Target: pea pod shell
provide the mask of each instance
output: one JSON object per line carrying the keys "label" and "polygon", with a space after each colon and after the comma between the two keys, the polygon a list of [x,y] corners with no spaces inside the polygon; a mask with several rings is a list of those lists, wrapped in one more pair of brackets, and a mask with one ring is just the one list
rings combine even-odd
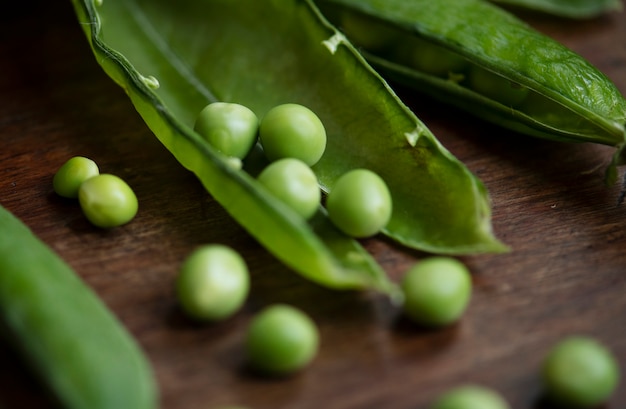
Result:
{"label": "pea pod shell", "polygon": [[[222,100],[249,106],[261,119],[271,107],[287,102],[299,103],[310,108],[322,119],[329,137],[326,153],[314,168],[323,188],[328,190],[339,176],[351,168],[366,167],[378,172],[390,186],[397,211],[385,233],[408,246],[436,252],[461,253],[500,251],[506,249],[492,234],[490,220],[490,209],[486,190],[468,169],[439,144],[432,134],[397,97],[388,86],[334,27],[329,24],[310,1],[217,1],[184,1],[175,5],[168,1],[105,1],[100,7],[89,1],[74,1],[98,61],[115,81],[125,88],[135,106],[154,133],[184,166],[196,173],[207,189],[235,219],[282,261],[308,277],[329,285],[342,286],[354,281],[338,264],[354,265],[354,252],[339,251],[331,258],[328,248],[347,248],[345,240],[320,240],[305,223],[263,193],[258,184],[243,171],[230,166],[190,130],[195,116],[207,102]],[[159,87],[150,87],[144,78],[158,79]]]}
{"label": "pea pod shell", "polygon": [[621,0],[490,0],[495,3],[523,8],[538,11],[556,16],[574,19],[585,19],[599,16],[607,12],[614,11],[621,11],[623,7]]}
{"label": "pea pod shell", "polygon": [[91,290],[60,257],[5,208],[0,205],[0,304],[0,318],[9,338],[24,354],[36,373],[56,396],[66,409],[116,409],[123,408],[149,409],[157,407],[157,391],[151,368],[138,345],[117,319]]}
{"label": "pea pod shell", "polygon": [[390,0],[386,1],[368,0],[324,0],[319,3],[339,5],[345,9],[366,14],[392,25],[408,35],[422,38],[463,57],[470,63],[504,77],[530,90],[532,94],[557,110],[546,109],[531,113],[498,102],[481,95],[456,81],[432,76],[391,60],[383,55],[366,54],[372,64],[388,77],[412,86],[434,97],[459,107],[490,121],[528,135],[569,142],[591,142],[614,146],[618,149],[607,174],[608,182],[614,182],[616,174],[615,166],[623,163],[621,150],[626,140],[626,101],[614,84],[602,73],[579,55],[552,39],[538,32],[511,14],[494,5],[482,0],[442,0],[435,2],[424,0]]}

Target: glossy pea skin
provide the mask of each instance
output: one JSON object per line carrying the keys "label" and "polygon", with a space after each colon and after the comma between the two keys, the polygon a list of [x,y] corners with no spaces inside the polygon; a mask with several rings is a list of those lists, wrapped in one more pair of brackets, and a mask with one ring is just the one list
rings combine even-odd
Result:
{"label": "glossy pea skin", "polygon": [[430,409],[510,409],[510,407],[501,395],[491,389],[476,385],[464,385],[451,390],[445,393],[437,399]]}
{"label": "glossy pea skin", "polygon": [[308,108],[302,105],[291,103],[276,106],[269,110],[261,122],[259,130],[259,137],[267,158],[271,161],[289,157],[298,159],[311,166],[318,162],[325,150],[327,138],[325,127],[317,115]]}
{"label": "glossy pea skin", "polygon": [[89,179],[82,183],[80,187],[78,197],[81,208],[84,214],[93,225],[103,228],[113,228],[127,223],[134,218],[138,210],[138,201],[136,195],[127,183],[117,176],[109,174],[100,174]]}
{"label": "glossy pea skin", "polygon": [[405,313],[410,319],[419,324],[429,326],[442,326],[450,324],[458,320],[466,310],[471,297],[472,286],[470,273],[464,264],[454,258],[442,256],[433,256],[420,261],[405,273],[401,283],[401,288],[405,298],[403,308]]}
{"label": "glossy pea skin", "polygon": [[242,159],[245,157],[254,145],[257,139],[259,122],[258,118],[254,112],[245,106],[236,103],[220,102],[214,102],[202,109],[197,118],[193,129],[202,136],[217,150],[225,155]]}
{"label": "glossy pea skin", "polygon": [[285,304],[276,304],[265,308],[254,317],[249,327],[246,338],[245,347],[249,363],[253,369],[262,373],[275,376],[287,375],[302,369],[310,363],[317,354],[319,343],[319,335],[317,326],[308,315],[296,308]]}
{"label": "glossy pea skin", "polygon": [[53,190],[59,195],[68,198],[77,198],[80,185],[86,180],[99,174],[99,169],[96,163],[92,160],[88,158],[80,156],[76,156],[71,158],[60,167],[53,177]]}
{"label": "glossy pea skin", "polygon": [[362,238],[371,236],[379,232],[387,225],[392,213],[392,198],[386,183],[378,174],[366,169],[355,169],[347,172],[338,178],[327,197],[326,204],[329,218],[340,230],[352,237]]}
{"label": "glossy pea skin", "polygon": [[249,292],[250,281],[248,268],[243,258],[233,249],[225,245],[211,244],[202,246],[192,252],[184,261],[176,281],[176,290],[177,298],[182,309],[189,317],[201,321],[216,321],[225,319],[231,316],[241,308]]}
{"label": "glossy pea skin", "polygon": [[320,205],[321,197],[321,193],[316,175],[310,167],[300,160],[292,158],[285,158],[271,163],[259,174],[258,179],[272,194],[289,206],[305,219],[308,219],[314,215]]}
{"label": "glossy pea skin", "polygon": [[600,404],[607,400],[615,390],[618,384],[620,374],[616,359],[606,347],[592,338],[580,336],[572,336],[561,341],[552,348],[544,361],[542,373],[546,395],[553,402],[568,408],[590,408]]}

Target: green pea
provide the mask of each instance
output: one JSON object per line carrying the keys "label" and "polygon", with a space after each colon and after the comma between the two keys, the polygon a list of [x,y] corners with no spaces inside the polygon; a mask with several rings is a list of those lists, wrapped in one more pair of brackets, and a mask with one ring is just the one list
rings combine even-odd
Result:
{"label": "green pea", "polygon": [[401,286],[405,299],[403,308],[407,316],[417,323],[432,326],[440,326],[450,324],[459,319],[466,309],[470,299],[472,286],[470,273],[463,263],[451,257],[439,256],[433,256],[419,262],[409,270],[402,279]]}
{"label": "green pea", "polygon": [[528,95],[530,89],[492,72],[477,66],[472,66],[468,75],[468,84],[470,88],[482,95],[508,106],[514,107],[520,105]]}
{"label": "green pea", "polygon": [[476,385],[466,385],[458,387],[447,392],[437,399],[430,409],[508,409],[511,408],[500,394],[491,389]]}
{"label": "green pea", "polygon": [[248,268],[242,257],[233,249],[224,245],[212,244],[202,246],[191,253],[184,262],[176,281],[176,291],[178,300],[184,312],[192,318],[203,321],[213,321],[222,320],[232,315],[241,308],[249,292],[250,281]]}
{"label": "green pea", "polygon": [[80,185],[86,180],[99,174],[99,169],[97,165],[93,160],[81,156],[77,156],[70,159],[62,165],[53,177],[53,186],[54,190],[58,195],[69,198],[77,198]]}
{"label": "green pea", "polygon": [[289,157],[299,159],[311,166],[318,162],[325,150],[327,138],[325,129],[323,124],[317,115],[307,107],[297,104],[289,103],[274,107],[267,113],[261,122],[259,132],[260,140],[266,155],[272,161]]}
{"label": "green pea", "polygon": [[89,221],[96,226],[104,228],[110,228],[122,225],[133,219],[138,210],[138,204],[137,197],[127,183],[117,176],[109,174],[100,174],[89,179],[83,182],[80,187],[78,196],[80,205],[83,212]]}
{"label": "green pea", "polygon": [[286,375],[302,369],[312,361],[317,353],[319,341],[319,336],[317,326],[304,312],[291,306],[282,304],[276,304],[266,308],[256,315],[250,325],[247,335],[245,345],[249,362],[254,369],[270,375]]}
{"label": "green pea", "polygon": [[341,230],[348,235],[359,238],[371,236],[381,231],[389,221],[392,211],[392,200],[388,187],[382,178],[372,171],[365,169],[354,169],[339,177],[327,197],[326,206],[330,220]]}
{"label": "green pea", "polygon": [[549,399],[563,406],[574,408],[590,408],[600,404],[607,400],[616,389],[619,379],[619,369],[615,358],[607,348],[594,339],[581,336],[572,336],[561,341],[552,348],[545,359],[542,372],[546,393]]}
{"label": "green pea", "polygon": [[223,102],[216,102],[208,105],[200,112],[194,126],[194,130],[204,137],[215,149],[228,156],[236,157],[242,159],[246,156],[256,142],[258,131],[258,119],[255,113],[248,108],[240,104]]}
{"label": "green pea", "polygon": [[297,159],[291,158],[285,158],[274,162],[269,165],[259,174],[258,179],[269,191],[292,208],[305,219],[311,218],[320,205],[321,197],[321,191],[319,187],[317,178],[312,169],[303,162]]}

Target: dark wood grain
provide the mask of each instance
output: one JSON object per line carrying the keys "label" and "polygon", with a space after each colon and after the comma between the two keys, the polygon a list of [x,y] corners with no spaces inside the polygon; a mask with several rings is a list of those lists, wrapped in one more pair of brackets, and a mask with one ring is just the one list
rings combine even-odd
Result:
{"label": "dark wood grain", "polygon": [[[492,196],[494,230],[513,249],[509,254],[463,257],[473,273],[475,290],[469,310],[459,324],[440,330],[424,330],[411,325],[384,299],[374,294],[330,291],[299,278],[274,259],[228,216],[188,171],[184,170],[147,129],[122,91],[97,67],[68,2],[29,2],[2,14],[0,25],[0,203],[23,220],[92,286],[143,347],[157,375],[163,409],[213,408],[223,404],[244,404],[257,409],[298,409],[425,408],[441,392],[460,383],[474,382],[498,389],[516,409],[548,408],[540,403],[539,367],[548,348],[564,336],[575,334],[593,335],[612,349],[626,370],[626,206],[615,206],[620,187],[604,187],[601,172],[612,150],[594,145],[556,143],[527,138],[493,126],[402,88],[398,91],[441,141],[485,182]],[[181,260],[196,245],[220,241],[242,252],[252,271],[253,291],[243,311],[224,323],[204,326],[190,323],[178,311],[172,288]],[[319,325],[322,338],[321,352],[310,368],[288,379],[264,379],[246,372],[242,356],[242,336],[253,313],[272,302],[288,302],[306,310]],[[106,232],[88,225],[75,202],[59,198],[52,192],[52,175],[65,160],[76,155],[92,157],[104,172],[122,176],[137,191],[141,211],[131,224]],[[626,94],[626,20],[623,13],[577,23],[527,13],[524,17],[540,30],[560,40],[601,68]],[[50,408],[54,404],[10,347],[0,342],[0,405],[6,408]],[[395,280],[423,254],[404,249],[376,237],[363,242]],[[622,383],[607,408],[626,408],[626,383]]]}

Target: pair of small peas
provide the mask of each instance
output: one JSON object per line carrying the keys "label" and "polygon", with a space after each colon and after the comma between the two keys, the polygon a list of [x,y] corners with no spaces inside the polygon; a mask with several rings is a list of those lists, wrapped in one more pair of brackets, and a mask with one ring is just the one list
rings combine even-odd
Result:
{"label": "pair of small peas", "polygon": [[[556,344],[549,352],[543,363],[542,375],[546,398],[563,409],[587,409],[596,407],[606,401],[617,387],[619,378],[619,369],[615,358],[610,351],[596,340],[585,336],[573,336],[565,339]],[[497,392],[485,387],[474,385],[465,385],[444,393],[434,404],[430,409],[510,409],[509,405]]]}
{"label": "pair of small peas", "polygon": [[[279,105],[269,110],[261,122],[249,108],[235,103],[218,102],[207,105],[199,114],[193,128],[217,150],[227,156],[242,159],[249,153],[258,138],[266,156],[271,162],[259,175],[257,179],[272,195],[286,204],[304,219],[310,219],[320,207],[321,195],[317,178],[311,167],[321,159],[326,147],[327,137],[324,125],[315,113],[302,105],[291,103]],[[384,179],[368,169],[354,169],[341,176],[336,182],[326,201],[326,207],[330,220],[347,235],[360,238],[374,235],[386,226],[391,216],[392,202],[390,193]]]}
{"label": "pair of small peas", "polygon": [[[249,293],[250,281],[248,268],[242,257],[232,248],[218,244],[203,245],[190,254],[183,264],[176,281],[176,293],[180,306],[187,315],[199,321],[219,321],[230,317],[242,307]],[[245,340],[245,348],[250,367],[263,373],[273,375],[284,375],[300,370],[311,362],[317,353],[319,341],[318,329],[313,320],[301,310],[286,304],[275,304],[267,307],[258,313],[249,325]]]}
{"label": "pair of small peas", "polygon": [[54,191],[59,195],[67,198],[78,199],[83,213],[93,225],[103,228],[113,228],[127,223],[134,218],[138,210],[138,201],[136,195],[127,183],[117,176],[110,174],[100,174],[97,164],[93,160],[80,156],[76,156],[64,163],[55,174],[53,180]]}

